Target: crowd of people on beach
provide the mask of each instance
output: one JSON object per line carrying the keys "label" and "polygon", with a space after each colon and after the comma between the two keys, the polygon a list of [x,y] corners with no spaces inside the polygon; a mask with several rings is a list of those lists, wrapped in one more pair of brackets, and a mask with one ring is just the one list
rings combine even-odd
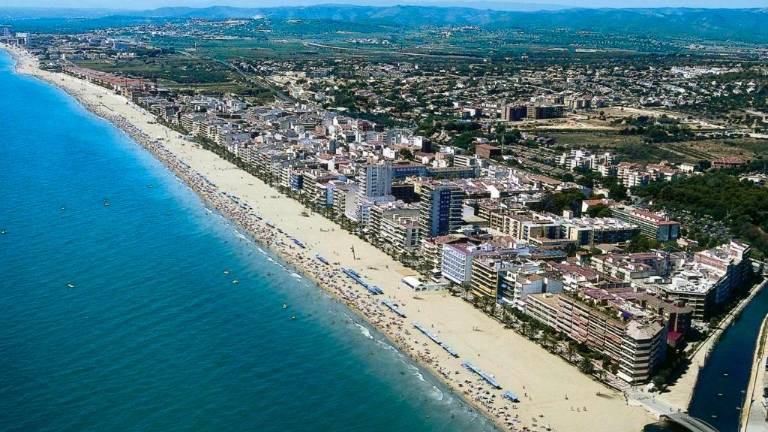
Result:
{"label": "crowd of people on beach", "polygon": [[[88,109],[114,124],[129,135],[162,162],[201,197],[206,204],[234,222],[243,229],[256,241],[266,246],[279,256],[291,267],[298,270],[385,334],[400,350],[434,371],[448,384],[462,393],[463,398],[487,413],[502,428],[513,431],[553,430],[544,421],[543,414],[525,421],[520,418],[516,404],[501,397],[501,393],[489,385],[479,377],[461,368],[448,364],[435,351],[440,351],[438,346],[418,332],[411,331],[406,318],[398,315],[383,306],[378,298],[344,275],[339,263],[317,258],[300,239],[293,238],[281,228],[279,220],[274,223],[263,218],[258,211],[235,195],[220,190],[215,183],[183,161],[159,139],[154,139],[125,118],[99,103],[93,103],[77,94],[72,92]],[[521,402],[531,399],[527,392]],[[275,197],[264,196],[265,201]]]}

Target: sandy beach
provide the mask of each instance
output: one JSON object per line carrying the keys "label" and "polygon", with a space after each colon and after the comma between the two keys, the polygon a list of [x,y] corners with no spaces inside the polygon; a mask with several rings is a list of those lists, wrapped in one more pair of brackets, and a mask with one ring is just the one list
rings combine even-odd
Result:
{"label": "sandy beach", "polygon": [[[306,210],[300,203],[284,196],[258,179],[156,122],[152,115],[111,91],[64,74],[39,70],[36,58],[25,52],[7,47],[17,60],[18,72],[38,77],[67,91],[93,112],[118,126],[161,161],[200,195],[206,203],[237,223],[256,240],[265,245],[381,331],[400,349],[431,370],[467,401],[482,410],[499,425],[507,430],[602,431],[637,431],[657,419],[642,407],[628,405],[623,394],[591,379],[563,360],[515,333],[460,299],[441,292],[416,294],[400,284],[400,278],[414,273],[364,241],[342,230],[338,225],[319,215],[302,216]],[[352,268],[373,284],[383,288],[384,296],[372,296],[340,271],[342,267]],[[495,390],[460,365],[464,361],[469,361],[495,377],[504,389]],[[461,356],[456,359],[414,328],[415,320],[437,335]],[[384,299],[391,299],[407,314],[407,318],[399,317],[380,303]],[[514,404],[501,398],[502,390],[509,390],[520,396],[520,403]],[[331,262],[328,266],[315,258],[316,252]],[[297,246],[292,239],[299,239],[307,248]]]}

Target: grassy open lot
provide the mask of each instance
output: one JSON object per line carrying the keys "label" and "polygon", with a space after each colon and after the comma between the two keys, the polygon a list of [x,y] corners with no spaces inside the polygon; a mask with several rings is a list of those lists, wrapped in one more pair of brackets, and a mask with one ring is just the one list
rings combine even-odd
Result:
{"label": "grassy open lot", "polygon": [[754,159],[759,157],[768,158],[768,140],[763,140],[751,138],[695,140],[654,144],[646,143],[641,136],[633,135],[623,135],[613,132],[596,132],[561,131],[557,132],[547,132],[543,134],[555,138],[556,142],[556,147],[566,149],[584,148],[610,151],[618,155],[624,160],[649,163],[665,160],[673,162],[696,162],[700,160],[709,160],[727,156],[735,156],[747,159]]}
{"label": "grassy open lot", "polygon": [[555,138],[557,144],[573,148],[581,147],[592,148],[600,148],[607,149],[625,146],[625,145],[642,144],[642,137],[634,135],[620,135],[614,132],[607,131],[603,132],[588,131],[588,132],[570,131],[568,132],[548,132],[544,135]]}
{"label": "grassy open lot", "polygon": [[101,61],[79,62],[81,66],[99,70],[152,80],[156,79],[179,84],[196,84],[227,83],[234,80],[233,73],[221,65],[209,60],[194,58],[182,55],[164,55],[166,56],[144,57],[137,59],[110,61]]}
{"label": "grassy open lot", "polygon": [[691,141],[664,144],[665,148],[688,156],[695,159],[714,159],[729,156],[736,156],[745,159],[755,159],[761,157],[768,157],[768,140],[762,140],[751,138],[737,138],[735,139],[715,139]]}

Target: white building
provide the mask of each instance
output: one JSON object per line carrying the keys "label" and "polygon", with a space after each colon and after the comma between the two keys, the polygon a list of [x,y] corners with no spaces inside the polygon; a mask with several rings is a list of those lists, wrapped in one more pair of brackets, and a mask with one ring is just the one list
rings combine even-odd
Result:
{"label": "white building", "polygon": [[392,175],[392,165],[388,162],[378,164],[368,164],[363,167],[363,172],[360,181],[360,188],[359,192],[362,197],[379,197],[391,195]]}
{"label": "white building", "polygon": [[442,256],[442,263],[441,272],[444,277],[453,282],[459,284],[464,284],[469,282],[471,278],[472,268],[472,263],[475,256],[480,252],[480,248],[474,245],[467,243],[459,243],[457,244],[447,244],[443,245]]}

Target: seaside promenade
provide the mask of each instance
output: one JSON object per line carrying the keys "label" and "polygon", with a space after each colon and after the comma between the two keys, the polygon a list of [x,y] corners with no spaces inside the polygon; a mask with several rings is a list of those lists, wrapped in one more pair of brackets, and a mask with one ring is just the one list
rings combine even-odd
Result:
{"label": "seaside promenade", "polygon": [[764,389],[768,384],[768,379],[766,372],[768,361],[768,357],[766,353],[766,338],[768,338],[767,328],[768,324],[768,315],[763,320],[758,337],[752,364],[752,371],[742,412],[740,427],[740,432],[768,432],[768,410],[764,402],[766,400],[763,396]]}
{"label": "seaside promenade", "polygon": [[[20,72],[34,75],[60,87],[77,98],[92,111],[117,125],[162,161],[214,208],[234,221],[258,241],[275,251],[291,266],[295,267],[380,330],[400,349],[430,369],[456,392],[508,430],[603,431],[638,431],[657,418],[641,407],[629,406],[621,393],[610,389],[579,372],[576,368],[512,331],[460,299],[441,292],[415,294],[400,284],[400,278],[413,273],[376,248],[343,230],[336,224],[319,215],[311,214],[298,202],[284,196],[258,179],[156,122],[152,116],[122,97],[105,89],[69,76],[40,70],[35,59],[25,52],[14,51]],[[382,289],[385,295],[373,296],[341,272],[342,267],[354,269],[366,280]],[[418,321],[458,353],[459,357],[454,357],[412,326],[412,321]],[[495,377],[503,389],[494,389],[475,374],[461,366],[466,360]],[[384,298],[392,300],[407,317],[398,316],[379,302]],[[521,398],[517,404],[505,400],[501,393],[508,389]],[[325,257],[329,264],[317,260],[315,253]]]}
{"label": "seaside promenade", "polygon": [[759,282],[750,292],[749,295],[745,298],[723,318],[716,329],[703,341],[698,345],[690,358],[691,362],[689,367],[678,380],[663,393],[658,398],[670,407],[683,411],[687,411],[695,390],[701,368],[703,368],[710,354],[714,348],[724,330],[728,328],[733,321],[752,300],[768,283],[768,279]]}

